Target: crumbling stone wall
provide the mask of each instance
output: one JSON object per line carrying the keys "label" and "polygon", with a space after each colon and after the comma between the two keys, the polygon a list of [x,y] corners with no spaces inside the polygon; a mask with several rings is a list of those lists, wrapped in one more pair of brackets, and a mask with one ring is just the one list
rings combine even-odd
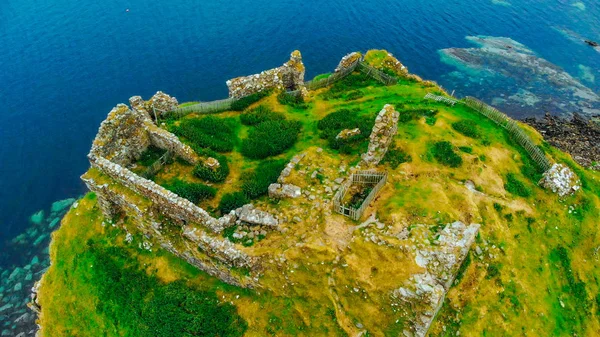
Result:
{"label": "crumbling stone wall", "polygon": [[125,104],[119,104],[110,112],[106,120],[102,122],[90,152],[93,156],[102,157],[122,166],[126,166],[138,159],[143,152],[151,145],[171,152],[191,164],[196,164],[202,160],[190,147],[184,144],[173,134],[155,125],[146,107],[159,104],[162,108],[170,107],[177,102],[173,97],[174,103],[168,101],[167,97],[171,97],[159,91],[152,99],[153,101],[144,102],[139,95],[130,98],[130,103],[133,109],[129,109]]}
{"label": "crumbling stone wall", "polygon": [[147,149],[150,144],[150,138],[145,130],[143,126],[146,117],[137,111],[131,110],[124,104],[119,104],[113,108],[106,119],[102,122],[96,137],[93,142],[90,154],[94,156],[103,157],[120,165],[127,165],[138,159],[141,154]]}
{"label": "crumbling stone wall", "polygon": [[342,72],[351,67],[358,61],[362,58],[362,54],[359,52],[353,52],[344,56],[340,61],[337,67],[335,68],[334,73]]}
{"label": "crumbling stone wall", "polygon": [[248,256],[248,255],[236,248],[234,244],[227,240],[214,238],[205,234],[190,226],[186,226],[183,231],[183,235],[191,241],[195,243],[204,251],[210,253],[210,255],[222,262],[232,267],[243,268],[247,268],[251,269],[257,266],[256,260]]}
{"label": "crumbling stone wall", "polygon": [[235,78],[227,81],[226,83],[229,89],[229,98],[241,98],[264,90],[271,89],[285,90],[286,89],[296,90],[298,89],[302,90],[304,81],[305,69],[300,51],[296,51],[292,52],[290,60],[280,67],[264,71],[259,74]]}
{"label": "crumbling stone wall", "polygon": [[223,220],[213,218],[204,210],[186,199],[180,197],[174,193],[153,182],[137,175],[125,168],[102,157],[89,156],[92,166],[98,169],[120,183],[152,201],[154,205],[161,209],[161,213],[168,216],[174,220],[183,224],[191,222],[200,224],[210,229],[214,232],[220,232],[225,228],[230,225]]}
{"label": "crumbling stone wall", "polygon": [[[89,189],[96,193],[97,200],[103,213],[118,214],[127,214],[133,225],[143,236],[153,240],[164,249],[182,258],[196,267],[230,284],[242,287],[255,287],[257,282],[255,277],[236,275],[228,268],[233,267],[246,268],[252,272],[259,269],[259,260],[248,256],[228,241],[209,235],[200,229],[190,226],[184,226],[181,244],[174,244],[173,238],[164,234],[164,224],[158,221],[158,217],[156,205],[150,200],[144,197],[138,198],[134,197],[135,192],[124,190],[107,181],[113,178],[106,177],[97,181],[85,174],[82,178]],[[234,221],[229,214],[229,222]]]}
{"label": "crumbling stone wall", "polygon": [[392,105],[386,104],[382,110],[381,110],[376,118],[374,127],[370,136],[370,141],[367,152],[362,157],[363,161],[368,165],[375,166],[382,160],[397,131],[397,127],[399,114]]}
{"label": "crumbling stone wall", "polygon": [[159,91],[147,101],[143,101],[143,99],[139,96],[134,96],[130,98],[130,104],[133,109],[141,111],[143,110],[147,112],[149,116],[159,118],[163,116],[168,112],[174,110],[178,108],[179,104],[176,98],[162,92],[163,91]]}
{"label": "crumbling stone wall", "polygon": [[148,133],[152,145],[171,152],[182,159],[193,165],[197,164],[201,159],[189,146],[184,144],[173,134],[165,130],[158,127],[153,123],[147,121],[144,125],[145,129]]}

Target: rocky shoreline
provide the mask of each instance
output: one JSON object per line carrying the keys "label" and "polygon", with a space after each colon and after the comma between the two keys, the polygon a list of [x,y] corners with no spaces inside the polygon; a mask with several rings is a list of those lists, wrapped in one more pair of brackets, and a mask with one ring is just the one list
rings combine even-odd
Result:
{"label": "rocky shoreline", "polygon": [[569,119],[551,115],[548,113],[541,119],[532,117],[523,119],[524,122],[533,127],[540,132],[548,143],[570,154],[576,162],[585,167],[596,170],[600,170],[600,115],[587,119],[576,113]]}

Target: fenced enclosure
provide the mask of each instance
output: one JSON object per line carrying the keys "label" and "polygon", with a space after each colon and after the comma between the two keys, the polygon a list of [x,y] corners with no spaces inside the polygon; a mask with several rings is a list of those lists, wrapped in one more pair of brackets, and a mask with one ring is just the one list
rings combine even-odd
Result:
{"label": "fenced enclosure", "polygon": [[443,96],[435,95],[431,93],[427,93],[425,97],[425,99],[428,99],[433,100],[438,102],[442,102],[450,105],[453,106],[459,101],[452,99]]}
{"label": "fenced enclosure", "polygon": [[226,98],[228,99],[217,100],[209,102],[203,102],[196,104],[176,109],[168,113],[177,118],[184,116],[191,113],[216,113],[225,111],[230,110],[232,105],[237,99],[231,98]]}
{"label": "fenced enclosure", "polygon": [[141,175],[143,177],[147,179],[151,178],[152,177],[162,169],[167,162],[171,160],[173,154],[171,151],[167,151],[157,160],[144,171]]}
{"label": "fenced enclosure", "polygon": [[398,83],[399,79],[393,76],[387,74],[369,65],[364,62],[358,62],[358,70],[362,72],[385,85],[393,85]]}
{"label": "fenced enclosure", "polygon": [[547,171],[552,165],[548,158],[544,154],[533,142],[529,136],[523,131],[516,121],[494,108],[475,98],[468,96],[463,101],[465,105],[477,111],[508,131],[509,135],[520,145],[525,149],[528,154],[541,169]]}
{"label": "fenced enclosure", "polygon": [[[334,206],[334,211],[338,213],[349,217],[355,220],[359,220],[367,207],[377,195],[387,180],[387,172],[367,171],[359,171],[352,174],[350,178],[350,184],[342,185],[335,195],[333,200]],[[343,204],[343,201],[352,185],[356,185],[357,184],[363,185],[372,184],[376,184],[373,188],[358,208],[357,208]]]}

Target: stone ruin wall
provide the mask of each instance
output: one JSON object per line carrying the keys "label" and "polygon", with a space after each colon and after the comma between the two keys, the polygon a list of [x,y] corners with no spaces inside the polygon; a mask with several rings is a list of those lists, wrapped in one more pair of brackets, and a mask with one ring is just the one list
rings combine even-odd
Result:
{"label": "stone ruin wall", "polygon": [[293,90],[302,89],[304,84],[305,67],[302,61],[301,52],[297,51],[292,52],[290,60],[277,68],[266,70],[258,74],[235,78],[227,81],[226,83],[229,89],[229,98],[241,98],[264,90],[273,89],[284,90],[289,89]]}
{"label": "stone ruin wall", "polygon": [[354,64],[362,59],[362,54],[359,52],[353,52],[344,56],[340,61],[337,67],[335,68],[334,73],[344,72],[346,70],[352,67]]}
{"label": "stone ruin wall", "polygon": [[[88,156],[91,167],[106,175],[111,183],[100,183],[95,181],[86,174],[82,178],[89,190],[96,193],[99,206],[104,216],[110,220],[120,214],[128,214],[133,221],[135,227],[148,238],[153,238],[165,249],[186,260],[191,264],[228,283],[244,287],[253,287],[257,284],[255,279],[233,275],[229,269],[233,267],[250,269],[252,271],[259,269],[259,261],[239,250],[230,241],[209,235],[204,230],[193,227],[192,224],[202,226],[213,233],[220,233],[226,228],[235,224],[237,218],[235,211],[218,219],[211,216],[203,209],[148,179],[139,176],[125,167],[135,161],[151,145],[172,152],[183,159],[193,164],[202,159],[188,146],[180,142],[176,136],[156,126],[147,110],[148,103],[137,96],[130,99],[133,110],[122,104],[114,108],[101,126]],[[181,237],[184,248],[174,245],[162,231],[162,223],[165,219],[183,227]],[[168,95],[163,94],[162,99],[163,103]],[[117,185],[127,187],[125,191]]]}
{"label": "stone ruin wall", "polygon": [[362,157],[363,161],[368,165],[375,166],[382,160],[386,153],[390,144],[392,143],[394,135],[396,134],[399,114],[392,105],[386,104],[376,117],[375,124],[373,127],[367,152]]}
{"label": "stone ruin wall", "polygon": [[[258,267],[258,261],[248,256],[234,247],[226,247],[229,249],[222,251],[218,251],[219,247],[230,242],[218,239],[202,233],[204,245],[188,240],[182,240],[184,248],[178,247],[167,237],[161,232],[162,224],[154,220],[152,206],[150,202],[145,205],[138,205],[130,198],[123,195],[121,191],[114,190],[107,184],[99,184],[91,178],[82,178],[90,190],[96,193],[98,202],[103,213],[107,211],[116,215],[118,211],[128,214],[133,221],[135,226],[145,237],[154,239],[162,248],[183,259],[195,267],[232,285],[251,288],[257,285],[256,280],[249,277],[241,277],[237,275],[233,275],[229,269],[231,267],[243,267],[253,270]],[[219,262],[214,262],[215,257]],[[206,247],[215,248],[210,250]],[[198,249],[202,249],[202,254]]]}
{"label": "stone ruin wall", "polygon": [[[151,145],[173,153],[189,163],[194,164],[198,163],[201,159],[190,147],[184,144],[173,134],[155,125],[146,107],[146,103],[138,95],[129,99],[133,109],[129,109],[125,104],[120,104],[113,108],[106,119],[102,122],[90,152],[93,156],[100,156],[120,165],[126,166],[137,160],[144,151]],[[169,96],[158,91],[157,95],[161,94],[162,100]]]}
{"label": "stone ruin wall", "polygon": [[150,180],[141,177],[127,169],[102,157],[96,157],[90,156],[91,165],[123,185],[142,196],[148,199],[161,210],[161,212],[176,222],[181,224],[190,223],[195,223],[203,225],[215,233],[219,233],[232,224],[227,222],[229,218],[216,219],[211,216],[204,210],[188,200],[181,197]]}
{"label": "stone ruin wall", "polygon": [[146,119],[144,115],[134,110],[130,110],[125,104],[119,104],[113,108],[106,119],[102,122],[97,135],[93,142],[90,154],[97,156],[101,156],[120,165],[127,165],[138,159],[143,152],[147,149],[150,144],[150,138],[143,128],[143,124]]}

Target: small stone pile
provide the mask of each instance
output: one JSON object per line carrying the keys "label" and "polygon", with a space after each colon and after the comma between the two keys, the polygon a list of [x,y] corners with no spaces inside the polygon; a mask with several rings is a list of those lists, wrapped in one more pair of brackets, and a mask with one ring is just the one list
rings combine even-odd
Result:
{"label": "small stone pile", "polygon": [[[305,68],[302,59],[301,53],[297,50],[292,52],[290,60],[280,67],[263,71],[259,74],[235,78],[227,81],[226,83],[229,89],[229,98],[241,98],[259,92],[270,89],[275,89],[282,90],[291,89],[295,90],[298,89],[302,90],[304,83]],[[307,92],[302,92],[303,96]]]}
{"label": "small stone pile", "polygon": [[341,130],[339,134],[336,137],[336,139],[348,139],[357,136],[361,134],[361,132],[360,128],[355,128],[353,129],[347,129]]}
{"label": "small stone pile", "polygon": [[382,160],[397,131],[397,127],[399,114],[392,105],[386,104],[382,110],[381,110],[376,118],[374,127],[370,136],[370,141],[367,152],[362,157],[363,161],[368,165],[375,166]]}
{"label": "small stone pile", "polygon": [[566,166],[562,164],[554,164],[550,169],[543,174],[543,178],[539,182],[540,186],[548,189],[562,197],[569,195],[577,191],[581,188],[581,184],[575,173]]}

